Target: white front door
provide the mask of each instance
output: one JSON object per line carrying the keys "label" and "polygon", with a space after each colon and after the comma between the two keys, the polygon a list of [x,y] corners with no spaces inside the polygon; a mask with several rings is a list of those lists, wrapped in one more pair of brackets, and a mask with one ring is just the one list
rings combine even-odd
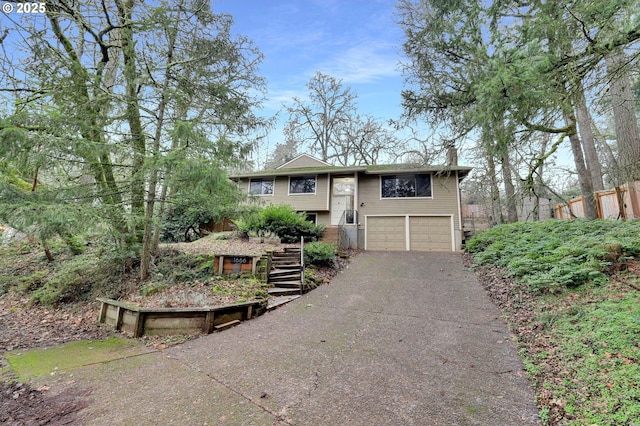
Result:
{"label": "white front door", "polygon": [[355,181],[353,177],[346,177],[342,178],[334,178],[331,193],[331,225],[338,225],[343,215],[346,210],[353,211],[353,203],[355,187]]}

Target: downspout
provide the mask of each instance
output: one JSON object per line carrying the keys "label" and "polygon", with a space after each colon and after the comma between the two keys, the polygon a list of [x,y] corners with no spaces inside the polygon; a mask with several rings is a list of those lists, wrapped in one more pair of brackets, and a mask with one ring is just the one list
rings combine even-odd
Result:
{"label": "downspout", "polygon": [[359,174],[356,170],[356,172],[354,172],[354,192],[353,209],[356,213],[355,221],[355,225],[358,226],[359,224],[359,209],[358,211],[359,203]]}
{"label": "downspout", "polygon": [[360,225],[359,202],[359,172],[355,170],[354,175],[354,203],[353,208],[355,212],[355,219],[354,223],[355,227],[355,247],[360,250],[360,241],[359,237],[360,233]]}
{"label": "downspout", "polygon": [[332,190],[331,173],[327,171],[327,181],[328,189],[327,187],[326,205],[326,209],[329,213],[329,223],[330,225],[332,220],[331,217],[331,212],[330,199]]}
{"label": "downspout", "polygon": [[[459,171],[456,171],[456,185],[458,205],[458,216],[459,224],[460,246],[461,249],[462,242],[465,240],[461,207],[462,204],[461,197],[460,183],[461,181],[459,177]],[[455,249],[458,249],[457,243]]]}

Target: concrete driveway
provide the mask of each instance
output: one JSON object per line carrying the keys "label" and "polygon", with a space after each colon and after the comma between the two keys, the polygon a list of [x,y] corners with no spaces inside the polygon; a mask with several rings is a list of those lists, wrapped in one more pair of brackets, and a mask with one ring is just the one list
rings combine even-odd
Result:
{"label": "concrete driveway", "polygon": [[366,252],[353,260],[348,269],[326,285],[275,311],[226,331],[214,334],[162,351],[74,372],[77,385],[91,387],[93,403],[82,412],[87,422],[94,424],[365,425],[523,425],[539,424],[533,393],[527,381],[513,342],[498,311],[488,299],[473,273],[463,268],[461,255],[452,253],[390,252]]}

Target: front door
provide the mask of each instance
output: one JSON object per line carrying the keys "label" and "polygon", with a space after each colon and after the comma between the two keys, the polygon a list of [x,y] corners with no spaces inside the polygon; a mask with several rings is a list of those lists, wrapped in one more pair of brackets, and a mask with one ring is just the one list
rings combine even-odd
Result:
{"label": "front door", "polygon": [[347,211],[345,218],[345,223],[353,223],[353,207],[355,188],[355,179],[352,177],[342,177],[338,178],[333,178],[333,182],[331,196],[331,225],[338,225],[343,215]]}

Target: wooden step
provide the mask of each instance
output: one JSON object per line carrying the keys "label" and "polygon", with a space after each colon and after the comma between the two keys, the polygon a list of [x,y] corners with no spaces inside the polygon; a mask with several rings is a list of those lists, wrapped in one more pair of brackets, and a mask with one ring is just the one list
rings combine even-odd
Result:
{"label": "wooden step", "polygon": [[326,227],[320,239],[321,242],[337,242],[339,238],[339,232],[338,227]]}
{"label": "wooden step", "polygon": [[233,320],[228,322],[214,326],[214,329],[217,331],[221,331],[232,327],[241,323],[241,321],[239,320]]}
{"label": "wooden step", "polygon": [[299,286],[301,285],[301,281],[300,277],[283,277],[276,279],[268,281],[269,287],[275,287],[282,286],[281,283],[285,283],[284,287],[290,287],[293,285]]}
{"label": "wooden step", "polygon": [[285,250],[283,251],[276,251],[272,252],[272,255],[280,256],[299,255],[300,253],[300,249],[298,248],[291,249],[285,248]]}
{"label": "wooden step", "polygon": [[295,259],[290,259],[279,260],[277,259],[271,261],[272,265],[281,265],[300,264],[301,259],[297,258]]}
{"label": "wooden step", "polygon": [[290,288],[274,287],[276,288],[272,288],[268,289],[268,295],[276,297],[276,296],[293,295],[300,294],[300,289],[298,288]]}
{"label": "wooden step", "polygon": [[291,275],[300,274],[300,270],[298,266],[298,269],[289,269],[285,268],[281,269],[274,269],[268,272],[268,276],[271,277],[286,276]]}
{"label": "wooden step", "polygon": [[299,262],[300,260],[300,256],[272,256],[272,262]]}
{"label": "wooden step", "polygon": [[271,286],[277,286],[276,283],[281,282],[294,282],[298,283],[298,286],[300,284],[302,280],[300,275],[284,275],[286,276],[270,277],[267,283]]}
{"label": "wooden step", "polygon": [[301,284],[300,280],[294,281],[286,281],[282,280],[284,281],[276,281],[270,282],[268,283],[274,287],[287,288],[298,288],[298,290],[301,286]]}
{"label": "wooden step", "polygon": [[276,270],[281,269],[285,269],[289,270],[294,269],[300,270],[301,266],[299,263],[288,263],[284,264],[274,264]]}
{"label": "wooden step", "polygon": [[283,258],[275,257],[277,258],[272,258],[272,263],[299,263],[301,259],[299,256],[295,256],[293,257]]}

